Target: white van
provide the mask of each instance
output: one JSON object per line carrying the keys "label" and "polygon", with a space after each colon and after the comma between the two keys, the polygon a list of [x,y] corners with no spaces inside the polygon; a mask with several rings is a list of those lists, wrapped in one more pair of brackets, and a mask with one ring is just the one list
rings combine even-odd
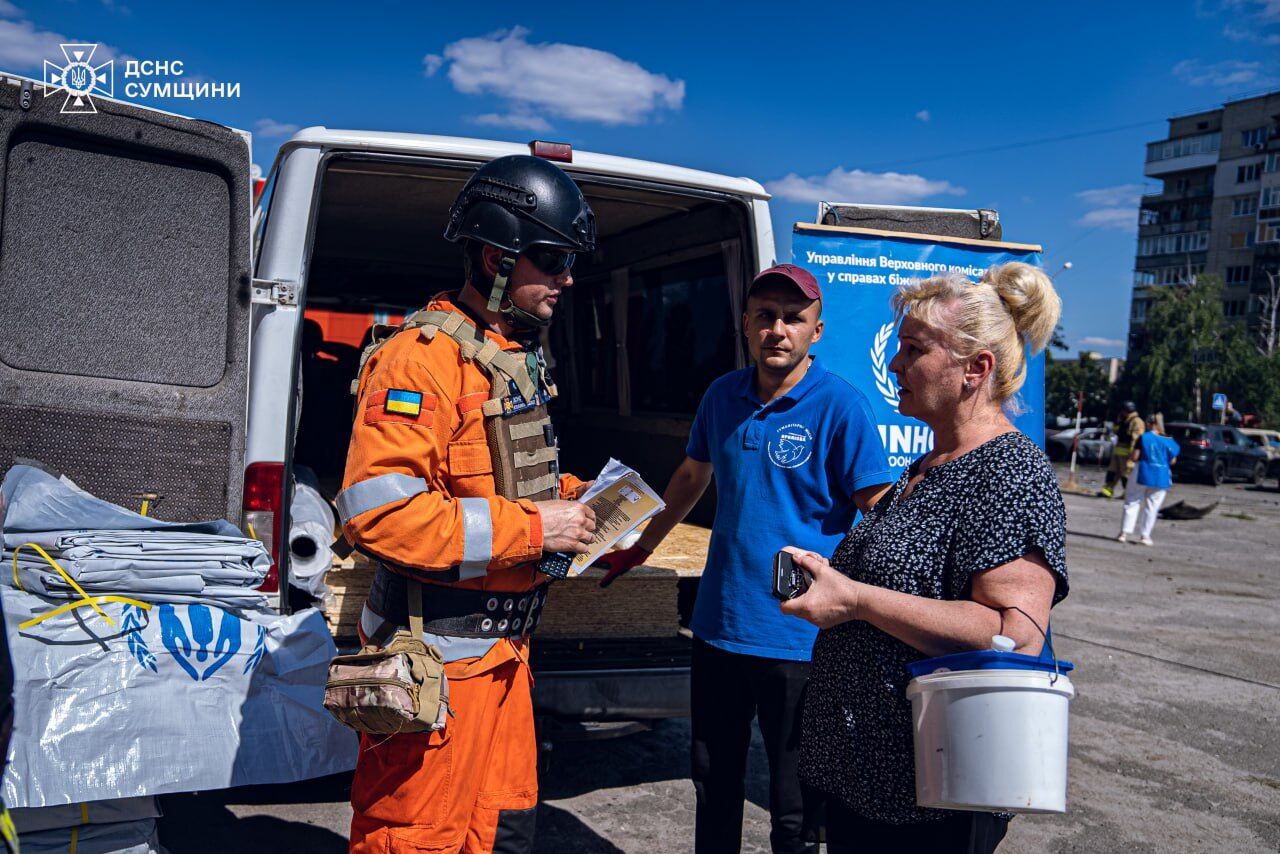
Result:
{"label": "white van", "polygon": [[[598,220],[599,249],[581,260],[544,343],[561,395],[553,404],[564,469],[590,478],[610,456],[620,457],[660,490],[680,461],[697,402],[712,379],[746,363],[738,327],[745,281],[776,260],[767,194],[756,181],[540,143],[521,144],[415,134],[305,128],[282,147],[251,213],[250,153],[244,136],[221,126],[99,98],[97,115],[62,115],[36,82],[9,79],[0,88],[0,126],[8,154],[0,179],[4,208],[0,239],[0,464],[31,457],[66,473],[87,489],[123,505],[157,494],[156,516],[174,520],[226,515],[269,543],[286,573],[285,537],[293,466],[307,465],[330,498],[339,487],[351,421],[350,384],[373,323],[394,324],[434,294],[461,285],[460,249],[441,238],[449,205],[472,171],[493,157],[528,152],[555,159],[581,186]],[[680,636],[603,642],[541,638],[533,646],[539,712],[577,718],[639,719],[687,714],[688,640]],[[676,602],[686,624],[697,580],[687,579]],[[709,495],[690,517],[709,526],[714,508]]]}

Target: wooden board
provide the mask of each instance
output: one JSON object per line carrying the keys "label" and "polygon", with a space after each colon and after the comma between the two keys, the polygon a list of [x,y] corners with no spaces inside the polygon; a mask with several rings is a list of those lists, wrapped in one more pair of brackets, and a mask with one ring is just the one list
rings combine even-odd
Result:
{"label": "wooden board", "polygon": [[[544,637],[603,638],[672,636],[678,631],[677,585],[680,578],[696,578],[702,574],[711,530],[683,524],[677,526],[646,564],[627,573],[605,590],[597,585],[605,571],[589,568],[583,575],[553,584],[537,634]],[[373,563],[358,553],[335,563],[325,578],[334,596],[333,607],[326,610],[326,618],[335,637],[347,639],[355,636],[362,607],[376,570]]]}

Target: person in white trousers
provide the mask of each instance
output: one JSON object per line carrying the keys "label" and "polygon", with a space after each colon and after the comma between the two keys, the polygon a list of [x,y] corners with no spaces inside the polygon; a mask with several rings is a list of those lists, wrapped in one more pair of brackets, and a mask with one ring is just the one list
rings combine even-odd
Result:
{"label": "person in white trousers", "polygon": [[1116,539],[1124,543],[1137,532],[1143,545],[1154,545],[1151,536],[1160,508],[1172,484],[1171,469],[1177,458],[1179,447],[1175,441],[1161,432],[1156,418],[1148,419],[1147,428],[1133,448],[1132,459],[1137,461],[1136,477],[1126,489],[1121,532]]}

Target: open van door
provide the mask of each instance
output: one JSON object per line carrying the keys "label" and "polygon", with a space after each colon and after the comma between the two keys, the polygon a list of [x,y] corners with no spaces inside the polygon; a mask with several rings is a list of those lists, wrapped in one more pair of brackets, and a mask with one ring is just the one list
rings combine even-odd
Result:
{"label": "open van door", "polygon": [[3,76],[0,87],[0,468],[7,469],[15,459],[35,459],[100,497],[137,510],[148,496],[152,515],[172,522],[222,518],[239,522],[242,500],[250,318],[250,152],[245,136],[226,127],[95,97],[96,113],[62,114],[64,95],[32,81]]}

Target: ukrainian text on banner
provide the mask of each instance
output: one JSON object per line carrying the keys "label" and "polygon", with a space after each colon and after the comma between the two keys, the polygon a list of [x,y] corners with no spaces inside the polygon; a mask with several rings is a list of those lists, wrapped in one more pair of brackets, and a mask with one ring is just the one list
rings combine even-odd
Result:
{"label": "ukrainian text on banner", "polygon": [[[933,447],[933,432],[922,422],[898,413],[898,385],[888,367],[899,346],[890,298],[897,286],[911,280],[949,272],[959,272],[976,281],[989,267],[1014,260],[1040,266],[1040,246],[968,240],[857,229],[797,224],[793,236],[793,262],[813,273],[824,292],[824,338],[815,348],[829,368],[856,386],[870,401],[894,475]],[[1044,354],[1031,358],[1021,400],[1025,411],[1013,419],[1016,426],[1043,447],[1044,435]]]}

